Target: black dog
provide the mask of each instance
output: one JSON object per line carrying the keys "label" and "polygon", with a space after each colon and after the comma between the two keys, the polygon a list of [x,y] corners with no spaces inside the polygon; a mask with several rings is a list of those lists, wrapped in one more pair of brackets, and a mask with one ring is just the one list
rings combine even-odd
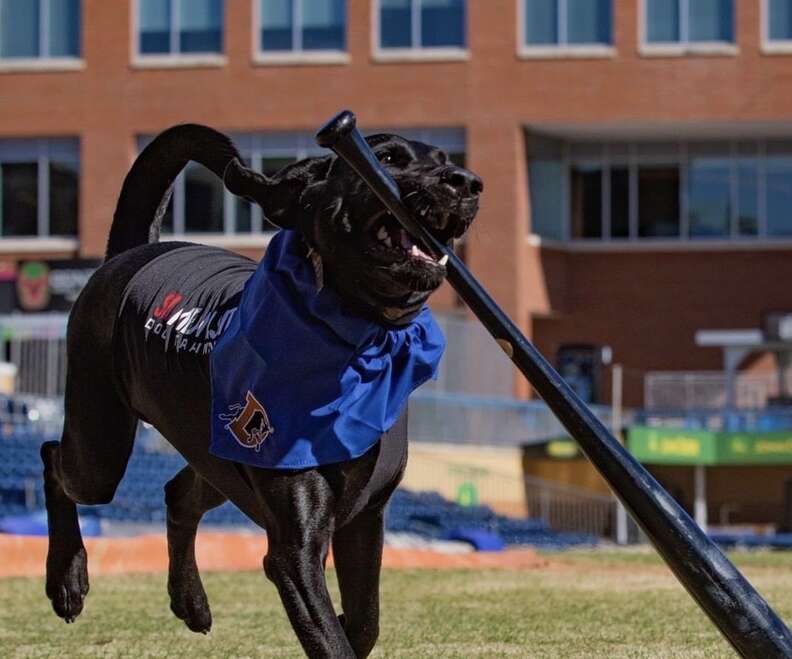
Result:
{"label": "black dog", "polygon": [[[445,267],[420,251],[345,163],[332,155],[299,161],[269,178],[244,168],[231,141],[207,127],[186,124],[163,132],[140,154],[124,183],[108,241],[107,260],[88,283],[72,310],[68,333],[68,369],[62,442],[47,442],[42,448],[49,528],[46,591],[58,616],[71,623],[80,613],[88,590],[87,560],[78,525],[75,504],[104,504],[110,502],[128,463],[139,418],[152,423],[190,463],[165,486],[170,567],[168,583],[172,611],[193,631],[209,631],[211,614],[195,561],[194,540],[202,514],[229,499],[268,533],[269,552],[264,562],[265,574],[276,584],[292,625],[307,655],[314,657],[367,657],[378,637],[378,588],[383,538],[383,508],[402,476],[407,454],[406,413],[364,456],[328,466],[299,470],[260,469],[215,457],[208,452],[210,398],[208,356],[238,303],[243,285],[257,267],[251,260],[219,249],[181,243],[156,243],[173,180],[189,159],[203,164],[220,177],[231,192],[259,203],[268,219],[282,227],[299,230],[305,240],[305,257],[313,260],[319,285],[332,286],[358,315],[391,325],[408,324],[445,277]],[[477,211],[482,182],[469,171],[451,164],[443,150],[392,135],[377,135],[367,139],[397,180],[409,207],[441,241],[449,242],[465,233]],[[324,566],[331,542],[342,596],[343,615],[336,616],[324,581]],[[266,414],[246,416],[240,430],[261,441],[269,431]],[[191,295],[202,307],[201,320],[183,306]]]}

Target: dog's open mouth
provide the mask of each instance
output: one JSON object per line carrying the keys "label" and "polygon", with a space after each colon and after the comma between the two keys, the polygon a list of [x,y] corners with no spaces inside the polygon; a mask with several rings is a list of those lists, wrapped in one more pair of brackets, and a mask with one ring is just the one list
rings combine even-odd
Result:
{"label": "dog's open mouth", "polygon": [[440,269],[444,267],[449,257],[443,256],[438,260],[419,247],[413,239],[392,214],[385,209],[375,214],[369,221],[369,238],[370,244],[366,251],[376,259],[388,264],[409,262],[421,266]]}

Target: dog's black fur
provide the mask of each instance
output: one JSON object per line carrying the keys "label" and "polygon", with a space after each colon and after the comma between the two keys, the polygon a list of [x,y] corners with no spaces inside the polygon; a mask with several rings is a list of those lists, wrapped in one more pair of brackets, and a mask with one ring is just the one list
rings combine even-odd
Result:
{"label": "dog's black fur", "polygon": [[[193,631],[208,632],[212,618],[195,561],[194,544],[198,523],[205,512],[229,499],[268,532],[269,548],[263,569],[276,585],[290,620],[305,652],[312,657],[366,657],[378,637],[378,586],[383,538],[383,508],[402,476],[407,454],[406,414],[362,457],[335,465],[296,471],[264,470],[217,458],[208,453],[210,395],[206,355],[190,355],[199,377],[185,378],[168,370],[163,362],[121,377],[119,370],[127,367],[116,340],[123,293],[137,271],[156,257],[166,258],[174,244],[156,242],[171,183],[189,159],[202,163],[220,177],[230,191],[260,203],[266,216],[278,225],[301,231],[324,285],[334,286],[360,314],[396,325],[408,322],[445,277],[444,266],[423,256],[346,164],[332,155],[300,161],[269,178],[246,169],[231,141],[209,128],[189,124],[166,130],[139,156],[124,183],[108,241],[107,260],[89,282],[72,310],[68,333],[68,369],[62,442],[47,442],[42,448],[49,531],[46,590],[56,613],[70,623],[80,614],[88,589],[87,560],[78,525],[75,504],[110,503],[128,462],[139,418],[152,423],[190,463],[165,486],[169,564],[168,588],[173,612]],[[392,135],[376,135],[368,141],[396,179],[411,210],[444,242],[460,237],[476,215],[482,184],[470,171],[451,165],[442,150]],[[332,543],[344,614],[336,617],[324,580],[324,563]],[[145,405],[134,404],[122,383],[130,378],[150,394]]]}

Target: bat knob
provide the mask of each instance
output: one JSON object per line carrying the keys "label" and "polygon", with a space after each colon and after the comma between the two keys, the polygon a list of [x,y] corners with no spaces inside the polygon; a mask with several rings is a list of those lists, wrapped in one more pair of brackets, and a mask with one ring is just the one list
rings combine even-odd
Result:
{"label": "bat knob", "polygon": [[319,146],[326,148],[331,148],[343,138],[351,133],[356,128],[356,118],[353,112],[345,110],[338,114],[325,124],[316,134],[316,141]]}

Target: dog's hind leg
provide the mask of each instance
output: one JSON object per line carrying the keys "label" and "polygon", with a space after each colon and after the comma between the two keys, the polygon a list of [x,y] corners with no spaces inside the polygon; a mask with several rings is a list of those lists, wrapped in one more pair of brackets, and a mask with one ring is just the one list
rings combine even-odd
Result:
{"label": "dog's hind leg", "polygon": [[41,455],[44,466],[44,486],[49,532],[49,547],[46,565],[46,592],[56,614],[68,623],[72,622],[82,611],[84,599],[89,589],[86,551],[82,541],[75,502],[64,491],[56,474],[60,456],[58,442],[45,442],[41,448]]}
{"label": "dog's hind leg", "polygon": [[226,502],[226,497],[213,487],[188,465],[165,485],[165,497],[167,508],[167,533],[169,560],[168,588],[171,610],[191,631],[206,633],[210,630],[212,622],[210,607],[200,577],[195,558],[195,539],[198,525],[204,513]]}
{"label": "dog's hind leg", "polygon": [[81,612],[88,589],[87,558],[79,527],[76,504],[93,505],[109,503],[122,477],[133,446],[137,420],[126,406],[119,400],[111,383],[103,382],[101,377],[89,378],[87,374],[68,378],[64,429],[61,442],[47,442],[42,445],[41,455],[44,466],[44,486],[49,532],[49,546],[46,565],[46,591],[56,615],[71,623]]}
{"label": "dog's hind leg", "polygon": [[363,512],[336,532],[333,538],[333,556],[341,595],[343,614],[340,618],[348,639],[358,658],[367,657],[376,643],[379,633],[379,585],[384,535],[384,512],[382,507]]}

